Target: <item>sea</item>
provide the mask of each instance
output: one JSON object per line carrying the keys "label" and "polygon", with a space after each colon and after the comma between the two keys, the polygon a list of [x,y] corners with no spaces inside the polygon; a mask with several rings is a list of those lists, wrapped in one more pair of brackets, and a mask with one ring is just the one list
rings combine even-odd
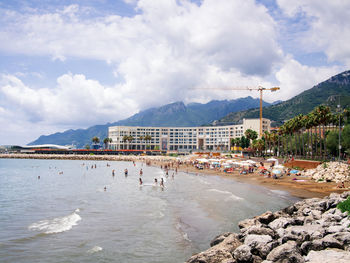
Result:
{"label": "sea", "polygon": [[[132,263],[163,262],[184,262],[192,255],[210,247],[210,241],[221,233],[238,231],[237,223],[241,220],[258,215],[268,210],[275,211],[285,207],[298,200],[286,192],[271,190],[260,186],[243,183],[221,176],[169,171],[168,176],[164,170],[137,162],[130,162],[16,159],[0,159],[0,262],[28,263],[33,262],[128,262]],[[139,185],[139,169],[143,169],[143,186]],[[164,187],[158,186],[162,177],[164,182]],[[128,176],[124,175],[124,169],[128,169]],[[154,184],[154,178],[158,178],[158,185]]]}

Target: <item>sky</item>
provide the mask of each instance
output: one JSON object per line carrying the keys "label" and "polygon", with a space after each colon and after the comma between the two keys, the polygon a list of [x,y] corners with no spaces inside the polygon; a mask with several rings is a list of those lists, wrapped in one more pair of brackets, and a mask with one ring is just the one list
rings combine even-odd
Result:
{"label": "sky", "polygon": [[82,0],[78,1],[56,0],[0,0],[0,145],[24,145],[44,135],[121,120],[147,108],[159,106],[178,101],[205,103],[214,99],[222,100],[249,96],[258,97],[258,91],[226,91],[219,88],[256,87],[280,87],[279,92],[264,92],[265,101],[287,100],[336,74],[350,69],[350,1],[346,0],[130,0]]}

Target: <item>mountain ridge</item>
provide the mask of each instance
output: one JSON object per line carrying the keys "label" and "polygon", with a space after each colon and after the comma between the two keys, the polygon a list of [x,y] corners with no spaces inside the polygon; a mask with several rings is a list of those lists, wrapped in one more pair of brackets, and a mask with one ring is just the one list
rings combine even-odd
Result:
{"label": "mountain ridge", "polygon": [[[263,108],[263,117],[268,118],[274,121],[274,126],[281,125],[286,120],[290,119],[299,114],[306,114],[313,110],[317,106],[322,104],[331,106],[334,110],[337,103],[330,101],[331,96],[340,95],[340,103],[343,108],[350,106],[350,70],[348,70],[333,76],[326,80],[299,94],[288,100],[272,105]],[[236,123],[245,118],[259,118],[259,109],[248,109],[248,110],[230,113],[222,119],[218,120],[217,125],[221,123]]]}
{"label": "mountain ridge", "polygon": [[[150,108],[139,112],[126,119],[111,123],[92,126],[86,129],[69,130],[48,135],[43,135],[28,144],[29,145],[53,143],[52,144],[66,145],[75,144],[79,149],[91,143],[91,138],[95,136],[99,137],[102,140],[107,137],[108,129],[109,126],[157,126],[161,127],[170,126],[177,126],[181,127],[194,126],[200,126],[217,120],[225,116],[230,112],[246,109],[259,107],[259,99],[255,99],[250,96],[232,100],[214,100],[204,104],[198,103],[190,103],[186,105],[180,101],[157,107]],[[263,105],[270,105],[270,103],[264,102]]]}

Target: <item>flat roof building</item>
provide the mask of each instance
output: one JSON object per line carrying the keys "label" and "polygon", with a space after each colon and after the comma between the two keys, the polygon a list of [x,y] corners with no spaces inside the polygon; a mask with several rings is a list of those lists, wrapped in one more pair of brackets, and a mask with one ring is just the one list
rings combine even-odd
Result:
{"label": "flat roof building", "polygon": [[[231,145],[230,144],[232,138],[238,138],[242,137],[247,129],[251,129],[255,131],[259,134],[260,124],[260,119],[243,119],[243,123],[235,125],[219,126],[191,127],[150,127],[128,126],[110,126],[108,132],[108,137],[112,139],[112,141],[109,145],[110,149],[115,150],[131,149],[138,150],[144,150],[149,149],[153,150],[174,151],[208,150],[230,150]],[[263,118],[263,131],[270,131],[271,120]]]}

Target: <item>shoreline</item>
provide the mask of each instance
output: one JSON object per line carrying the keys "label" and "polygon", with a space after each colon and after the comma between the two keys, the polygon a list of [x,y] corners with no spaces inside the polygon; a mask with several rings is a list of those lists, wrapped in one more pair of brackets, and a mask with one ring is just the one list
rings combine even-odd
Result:
{"label": "shoreline", "polygon": [[[341,193],[350,189],[346,188],[337,188],[337,184],[333,182],[322,183],[318,183],[307,177],[302,177],[298,176],[299,181],[291,180],[296,176],[287,176],[277,179],[268,178],[261,176],[255,172],[247,175],[240,175],[238,171],[229,174],[215,169],[206,169],[200,170],[189,164],[184,163],[178,165],[178,171],[198,174],[213,175],[227,178],[231,178],[237,181],[250,184],[259,185],[270,189],[286,191],[292,196],[303,199],[308,198],[321,198],[327,196],[331,193]],[[0,154],[0,159],[32,159],[55,160],[59,160],[110,161],[131,161],[148,163],[153,166],[162,167],[170,163],[177,162],[177,158],[170,156],[145,156],[123,155],[73,155],[51,154]],[[169,165],[170,170],[175,170]]]}

